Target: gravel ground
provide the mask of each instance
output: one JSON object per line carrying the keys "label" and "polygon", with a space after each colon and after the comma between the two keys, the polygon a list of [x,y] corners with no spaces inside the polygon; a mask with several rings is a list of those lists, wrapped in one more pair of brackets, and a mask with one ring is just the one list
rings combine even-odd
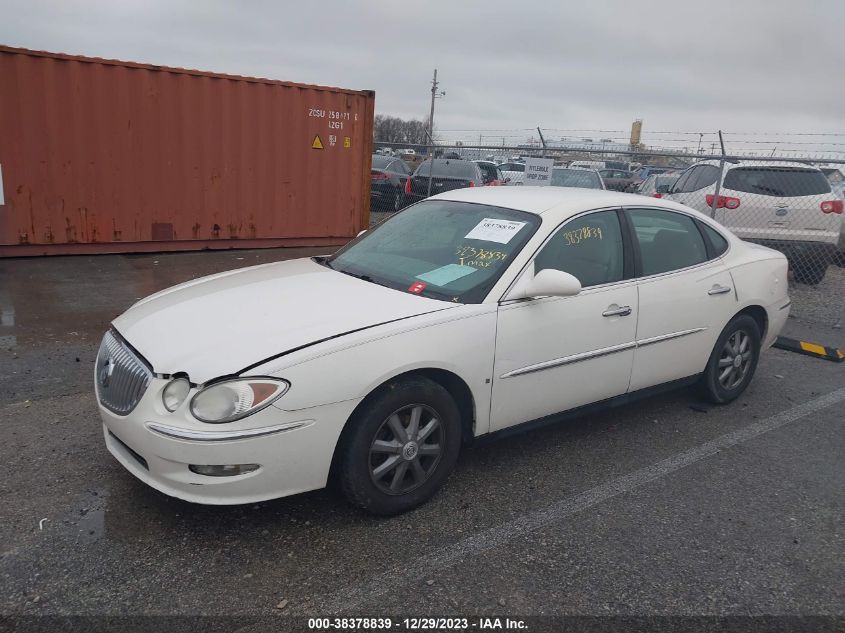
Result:
{"label": "gravel ground", "polygon": [[[379,520],[348,509],[331,491],[320,491],[260,504],[231,507],[202,507],[170,499],[139,482],[110,456],[104,447],[90,378],[98,341],[109,321],[139,297],[180,281],[219,270],[306,254],[302,249],[0,261],[0,337],[0,462],[6,466],[0,485],[0,615],[238,615],[246,617],[348,614],[421,616],[430,615],[845,615],[841,581],[845,574],[843,519],[845,366],[777,350],[768,350],[747,393],[732,405],[711,408],[685,389],[496,442],[481,442],[466,450],[446,487],[426,506],[400,517]],[[845,347],[842,331],[825,322],[842,313],[842,270],[836,269],[818,288],[796,288],[792,296],[799,316],[787,326],[812,341],[823,338]],[[275,630],[305,628],[301,620],[276,621]],[[837,312],[831,307],[833,290],[840,291]]]}

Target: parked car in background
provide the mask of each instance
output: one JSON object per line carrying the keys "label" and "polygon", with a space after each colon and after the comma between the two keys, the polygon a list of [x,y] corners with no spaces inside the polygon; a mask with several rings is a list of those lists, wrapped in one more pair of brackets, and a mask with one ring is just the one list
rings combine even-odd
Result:
{"label": "parked car in background", "polygon": [[416,155],[416,153],[414,149],[402,149],[398,150],[397,155],[404,157],[408,157],[408,156],[412,157]]}
{"label": "parked car in background", "polygon": [[525,163],[515,161],[511,161],[498,165],[505,179],[506,184],[513,186],[518,185],[522,185],[524,181],[525,171]]}
{"label": "parked car in background", "polygon": [[636,193],[653,197],[660,198],[671,190],[672,186],[676,183],[680,174],[672,173],[665,174],[653,174],[638,186],[636,188]]}
{"label": "parked car in background", "polygon": [[625,161],[611,160],[605,160],[605,169],[611,169],[625,171],[633,171],[631,168],[631,163]]}
{"label": "parked car in background", "polygon": [[568,166],[572,168],[577,168],[597,170],[603,169],[607,168],[606,162],[601,161],[576,160],[571,162]]}
{"label": "parked car in background", "polygon": [[[740,237],[780,250],[787,256],[796,281],[812,285],[818,284],[824,277],[827,269],[837,253],[843,217],[843,200],[834,193],[828,180],[819,169],[804,163],[792,162],[738,161],[726,163],[716,204],[715,219]],[[719,176],[719,160],[709,160],[697,163],[682,173],[670,192],[662,196],[709,214]]]}
{"label": "parked car in background", "polygon": [[[819,167],[827,178],[831,186],[833,192],[845,201],[845,174],[842,169],[828,166]],[[845,267],[845,214],[843,214],[843,220],[840,232],[840,236],[837,247],[837,252],[834,257],[834,262],[840,266]]]}
{"label": "parked car in background", "polygon": [[405,191],[411,172],[406,163],[400,158],[378,155],[373,155],[371,170],[371,210],[378,211],[388,211],[395,212],[405,206]]}
{"label": "parked car in background", "polygon": [[[485,185],[483,174],[479,166],[475,162],[456,159],[435,158],[437,159],[428,159],[421,163],[407,183],[405,199],[409,204],[439,193],[456,189],[468,187],[481,187]],[[430,194],[429,193],[429,181],[431,181]]]}
{"label": "parked car in background", "polygon": [[554,167],[551,174],[550,185],[560,187],[571,187],[591,189],[606,189],[605,184],[599,172],[595,170],[589,169],[566,167]]}
{"label": "parked car in background", "polygon": [[507,184],[503,175],[498,165],[495,162],[478,160],[473,162],[475,162],[481,170],[485,185],[490,186],[502,186]]}
{"label": "parked car in background", "polygon": [[[696,385],[705,398],[719,405],[737,399],[751,383],[761,353],[772,345],[789,315],[785,256],[740,240],[711,219],[675,203],[614,192],[535,187],[452,190],[397,213],[329,257],[306,258],[265,264],[197,279],[142,299],[113,321],[96,357],[94,384],[105,446],[119,463],[142,482],[168,495],[200,504],[249,504],[335,485],[351,504],[381,516],[401,513],[423,504],[446,482],[463,448],[478,435],[532,428],[564,411],[576,414],[589,404],[618,405],[662,388]],[[516,473],[477,463],[504,488],[519,481]]]}
{"label": "parked car in background", "polygon": [[605,184],[607,189],[626,192],[632,191],[636,185],[640,182],[636,175],[629,171],[624,170],[607,168],[607,169],[598,170]]}
{"label": "parked car in background", "polygon": [[673,168],[656,166],[649,166],[647,165],[640,168],[636,173],[638,179],[642,182],[646,180],[650,175],[655,174],[660,174],[672,172],[677,171]]}

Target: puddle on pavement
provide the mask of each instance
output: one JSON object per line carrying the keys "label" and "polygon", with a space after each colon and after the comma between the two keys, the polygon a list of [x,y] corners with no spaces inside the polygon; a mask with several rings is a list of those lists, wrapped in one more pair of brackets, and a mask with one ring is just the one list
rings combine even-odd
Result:
{"label": "puddle on pavement", "polygon": [[0,349],[14,352],[65,343],[76,344],[96,344],[111,321],[139,299],[165,288],[206,275],[248,266],[333,252],[335,248],[289,248],[240,251],[208,251],[173,253],[24,258],[0,260]]}

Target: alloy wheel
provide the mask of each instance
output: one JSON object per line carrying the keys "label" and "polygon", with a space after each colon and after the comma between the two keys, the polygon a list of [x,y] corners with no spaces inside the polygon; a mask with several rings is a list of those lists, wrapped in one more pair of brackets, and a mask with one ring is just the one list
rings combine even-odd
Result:
{"label": "alloy wheel", "polygon": [[435,410],[425,405],[410,404],[394,412],[383,421],[376,433],[369,452],[369,462],[370,476],[374,484],[383,492],[393,495],[405,494],[419,487],[429,479],[439,464],[444,443],[444,429]]}
{"label": "alloy wheel", "polygon": [[750,335],[743,330],[736,330],[727,340],[723,346],[718,365],[718,379],[721,386],[728,391],[733,390],[742,383],[750,367],[752,355]]}

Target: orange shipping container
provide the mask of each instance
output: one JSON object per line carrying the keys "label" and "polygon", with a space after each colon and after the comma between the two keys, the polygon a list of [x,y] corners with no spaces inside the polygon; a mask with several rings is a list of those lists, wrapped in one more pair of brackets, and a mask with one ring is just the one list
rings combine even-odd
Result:
{"label": "orange shipping container", "polygon": [[342,244],[368,225],[374,93],[34,51],[0,46],[0,172],[3,189],[0,207],[0,256],[173,250],[291,245]]}

